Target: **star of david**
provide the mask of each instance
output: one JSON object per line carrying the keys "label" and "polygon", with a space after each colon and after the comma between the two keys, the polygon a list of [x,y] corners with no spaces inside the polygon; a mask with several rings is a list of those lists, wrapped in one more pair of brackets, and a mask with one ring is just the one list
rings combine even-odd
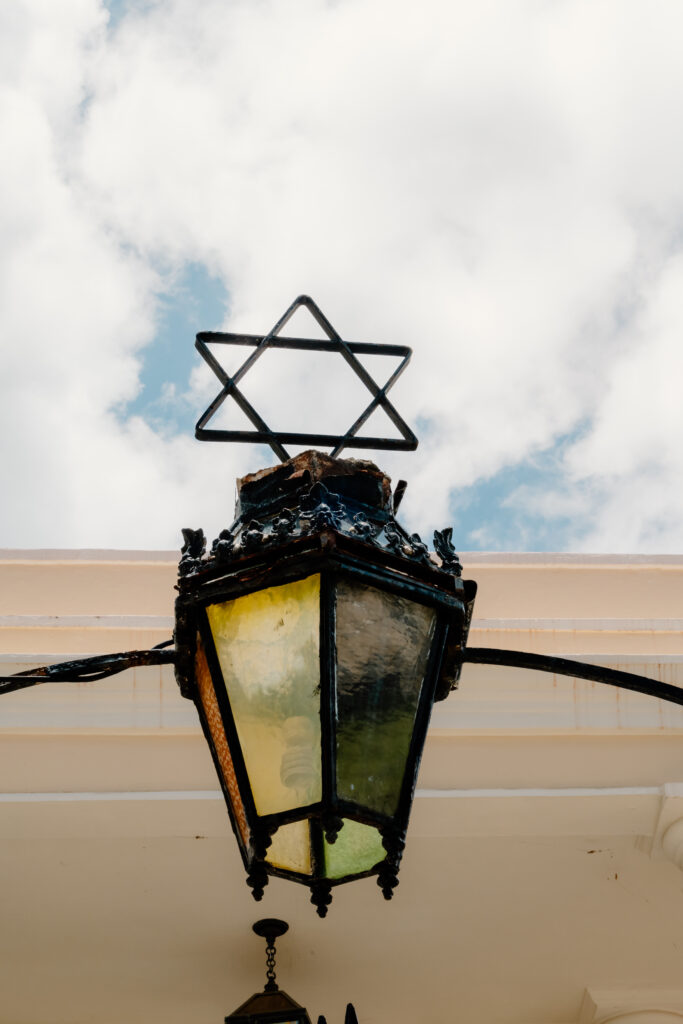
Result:
{"label": "star of david", "polygon": [[[311,297],[302,295],[295,300],[268,334],[261,336],[214,332],[200,332],[196,338],[196,348],[221,382],[222,388],[196,424],[195,437],[203,441],[229,441],[267,444],[283,462],[290,458],[283,444],[309,446],[332,446],[331,456],[337,457],[344,448],[367,448],[387,450],[414,450],[418,443],[417,438],[386,396],[410,361],[412,350],[405,346],[356,343],[343,341]],[[238,387],[247,372],[268,348],[312,351],[339,352],[365,385],[372,396],[370,403],[343,435],[272,431]],[[325,333],[328,340],[280,337],[280,333],[300,305],[306,307]],[[254,431],[217,429],[206,427],[228,396],[233,399],[255,427]],[[383,386],[379,387],[357,357],[364,354],[401,357],[401,362]],[[232,376],[226,372],[208,346],[213,344],[251,346],[254,350]],[[377,407],[382,407],[400,433],[400,438],[358,436],[358,432]]]}

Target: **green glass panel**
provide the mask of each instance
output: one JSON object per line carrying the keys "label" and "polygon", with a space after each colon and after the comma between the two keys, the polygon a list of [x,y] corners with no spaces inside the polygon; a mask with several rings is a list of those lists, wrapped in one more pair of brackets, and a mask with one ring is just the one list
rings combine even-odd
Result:
{"label": "green glass panel", "polygon": [[271,845],[267,850],[266,860],[275,867],[293,871],[306,875],[311,875],[311,869],[310,825],[308,820],[303,820],[284,825],[279,827],[272,837]]}
{"label": "green glass panel", "polygon": [[381,836],[376,828],[346,818],[334,844],[324,841],[325,876],[329,878],[338,878],[363,872],[372,868],[383,860],[386,855]]}
{"label": "green glass panel", "polygon": [[207,607],[207,614],[235,722],[257,812],[263,815],[301,807],[321,799],[320,701],[319,625],[320,621],[320,576],[316,575],[303,580],[271,588]]}
{"label": "green glass panel", "polygon": [[339,795],[375,811],[392,816],[397,807],[412,735],[414,722],[435,628],[436,613],[433,609],[401,597],[358,583],[341,579],[337,586],[336,610],[337,702],[337,790]]}

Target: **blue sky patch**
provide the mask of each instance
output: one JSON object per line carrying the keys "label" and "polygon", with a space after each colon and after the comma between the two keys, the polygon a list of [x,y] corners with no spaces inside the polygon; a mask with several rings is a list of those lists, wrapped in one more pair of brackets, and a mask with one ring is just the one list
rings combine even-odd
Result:
{"label": "blue sky patch", "polygon": [[577,430],[560,438],[554,445],[498,472],[491,477],[459,490],[451,495],[450,509],[454,526],[454,542],[463,550],[532,551],[560,551],[568,548],[576,525],[571,515],[548,517],[519,507],[513,496],[522,489],[528,493],[561,489],[566,480],[562,464],[562,456],[567,447],[575,442],[581,431]]}
{"label": "blue sky patch", "polygon": [[229,304],[229,295],[223,283],[211,275],[204,265],[190,262],[174,280],[172,288],[161,296],[156,337],[142,352],[141,390],[137,398],[125,406],[124,416],[140,415],[156,427],[163,423],[165,431],[193,434],[195,422],[203,410],[187,408],[180,398],[187,389],[191,372],[198,364],[199,358],[194,348],[195,335],[200,331],[221,329]]}

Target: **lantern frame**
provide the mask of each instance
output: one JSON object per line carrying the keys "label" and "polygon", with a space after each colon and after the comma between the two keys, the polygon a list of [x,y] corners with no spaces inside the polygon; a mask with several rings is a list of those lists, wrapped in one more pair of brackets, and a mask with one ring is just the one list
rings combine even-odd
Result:
{"label": "lantern frame", "polygon": [[[244,493],[246,507],[231,532],[230,558],[220,557],[220,539],[215,543],[212,556],[183,557],[176,610],[177,675],[183,694],[194,701],[217,771],[253,895],[260,900],[269,874],[308,885],[319,914],[324,917],[334,886],[376,874],[385,898],[390,898],[397,879],[419,766],[433,703],[452,689],[466,641],[476,585],[439,566],[416,535],[409,537],[395,521],[387,480],[372,464],[338,460],[315,453],[306,453],[271,471],[278,492],[274,498],[266,485],[266,498],[255,508]],[[206,611],[207,607],[270,588],[316,576],[320,577],[320,615],[319,622],[321,799],[310,804],[268,814],[258,815],[234,716]],[[338,581],[347,579],[432,609],[436,616],[394,813],[383,813],[337,793],[335,592]],[[325,842],[334,842],[345,817],[378,830],[386,856],[370,867],[331,878],[325,872]],[[272,835],[280,826],[309,820],[311,875],[273,864],[266,859]],[[202,681],[203,699],[197,679],[203,659],[211,679],[210,714],[205,705],[208,683]],[[233,768],[226,779],[226,748],[216,723],[216,707]],[[295,493],[281,487],[284,467],[295,480]],[[285,537],[272,526],[288,514],[290,529]],[[332,478],[341,495],[328,491],[322,481]],[[359,516],[372,527],[359,536]],[[377,481],[381,479],[380,500],[367,504],[369,495],[377,499]],[[393,550],[385,539],[394,539]]]}

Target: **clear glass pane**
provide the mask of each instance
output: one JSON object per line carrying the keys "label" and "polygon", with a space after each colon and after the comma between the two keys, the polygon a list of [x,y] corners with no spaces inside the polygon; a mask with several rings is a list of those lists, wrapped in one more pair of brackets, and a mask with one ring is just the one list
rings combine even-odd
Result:
{"label": "clear glass pane", "polygon": [[311,861],[310,828],[308,819],[281,826],[272,837],[272,841],[266,856],[266,860],[275,867],[300,873],[310,875],[312,870]]}
{"label": "clear glass pane", "polygon": [[387,815],[393,814],[397,806],[417,708],[426,670],[437,613],[432,609],[404,598],[358,583],[342,579],[337,586],[336,612],[337,680],[337,791],[340,796]]}
{"label": "clear glass pane", "polygon": [[327,878],[340,878],[347,875],[364,872],[384,860],[386,854],[380,834],[376,828],[348,819],[344,819],[344,824],[333,845],[324,840],[325,874]]}
{"label": "clear glass pane", "polygon": [[319,622],[320,618],[320,576],[316,575],[303,580],[271,588],[208,607],[207,613],[235,722],[258,815],[265,815],[304,806],[321,799]]}

